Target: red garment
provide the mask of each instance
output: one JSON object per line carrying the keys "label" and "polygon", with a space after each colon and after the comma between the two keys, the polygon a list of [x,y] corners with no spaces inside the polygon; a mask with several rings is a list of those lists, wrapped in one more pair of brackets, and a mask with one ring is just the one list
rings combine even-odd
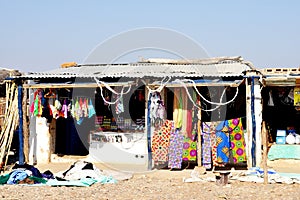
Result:
{"label": "red garment", "polygon": [[186,128],[187,138],[188,136],[191,140],[193,138],[192,133],[193,126],[192,128],[193,119],[192,116],[193,118],[193,114],[192,110],[187,110],[187,121]]}

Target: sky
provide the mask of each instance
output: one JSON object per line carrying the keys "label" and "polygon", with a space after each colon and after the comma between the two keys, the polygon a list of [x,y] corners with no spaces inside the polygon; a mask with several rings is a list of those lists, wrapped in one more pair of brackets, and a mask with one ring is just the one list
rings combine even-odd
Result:
{"label": "sky", "polygon": [[[89,54],[102,43],[119,34],[132,30],[152,27],[170,30],[181,34],[191,39],[205,49],[209,57],[230,56],[240,56],[254,64],[256,68],[277,67],[300,67],[300,17],[299,13],[300,1],[292,0],[288,1],[270,0],[261,1],[257,0],[247,1],[192,1],[180,1],[172,0],[158,1],[154,0],[150,1],[132,0],[127,1],[69,0],[36,1],[30,0],[25,1],[17,0],[12,1],[0,0],[0,67],[6,68],[17,69],[24,72],[43,71],[59,68],[62,63],[69,62],[83,63]],[[148,57],[141,52],[133,55],[122,59],[123,62],[134,62],[138,60],[138,56]],[[165,53],[156,52],[149,54],[154,57],[168,57]]]}

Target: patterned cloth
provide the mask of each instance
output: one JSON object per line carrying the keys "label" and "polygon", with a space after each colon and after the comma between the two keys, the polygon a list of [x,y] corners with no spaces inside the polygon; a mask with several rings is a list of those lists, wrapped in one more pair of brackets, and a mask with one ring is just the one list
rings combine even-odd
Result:
{"label": "patterned cloth", "polygon": [[211,146],[210,129],[210,122],[203,122],[202,125],[202,139],[203,137],[202,144],[202,154],[203,162],[202,162],[204,167],[208,169],[211,168],[211,159],[212,161],[211,154],[211,150],[212,150]]}
{"label": "patterned cloth", "polygon": [[220,164],[229,162],[229,148],[230,150],[229,137],[228,122],[229,121],[226,121],[219,123],[217,127],[216,128],[216,153],[217,163],[221,163]]}
{"label": "patterned cloth", "polygon": [[183,156],[182,156],[184,161],[196,161],[197,155],[197,143],[196,141],[192,141],[189,137],[184,137],[183,146]]}
{"label": "patterned cloth", "polygon": [[168,160],[169,147],[170,141],[169,143],[171,133],[174,126],[174,122],[169,120],[166,120],[158,131],[154,131],[154,134],[152,138],[152,157],[155,163],[156,162],[167,162]]}
{"label": "patterned cloth", "polygon": [[183,142],[184,138],[179,129],[176,129],[175,132],[173,132],[171,133],[169,151],[169,158],[168,167],[172,169],[177,168],[177,169],[181,169],[182,158],[183,148]]}
{"label": "patterned cloth", "polygon": [[243,133],[243,128],[241,120],[241,118],[238,118],[234,119],[228,120],[228,124],[230,135],[230,146],[231,144],[232,155],[234,163],[242,162],[246,161],[245,145],[245,141]]}

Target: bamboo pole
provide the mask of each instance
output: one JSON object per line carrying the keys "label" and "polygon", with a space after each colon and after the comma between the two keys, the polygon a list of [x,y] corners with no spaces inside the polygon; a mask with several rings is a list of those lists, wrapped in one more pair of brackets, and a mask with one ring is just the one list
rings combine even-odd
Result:
{"label": "bamboo pole", "polygon": [[18,92],[15,84],[10,84],[9,88],[6,92],[8,93],[7,98],[7,103],[9,103],[6,110],[4,124],[3,128],[1,132],[1,136],[0,147],[1,145],[0,153],[0,157],[2,161],[5,157],[5,162],[4,166],[6,166],[8,158],[8,156],[7,152],[10,150],[14,132],[17,126],[18,117],[17,112],[18,114],[17,105],[17,100],[16,98],[18,94]]}
{"label": "bamboo pole", "polygon": [[264,172],[264,184],[268,184],[268,177],[267,160],[267,153],[268,141],[268,137],[266,127],[265,121],[263,121],[262,124],[262,134],[263,150],[263,159],[262,163]]}

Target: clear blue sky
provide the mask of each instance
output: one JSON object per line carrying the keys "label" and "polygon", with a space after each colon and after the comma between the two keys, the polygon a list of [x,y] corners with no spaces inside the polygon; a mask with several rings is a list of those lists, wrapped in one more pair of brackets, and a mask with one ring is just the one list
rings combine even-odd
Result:
{"label": "clear blue sky", "polygon": [[239,55],[250,61],[258,68],[267,67],[298,67],[300,63],[300,17],[299,13],[300,1],[260,1],[256,0],[250,1],[141,1],[103,1],[79,0],[23,1],[19,0],[11,1],[2,0],[0,4],[0,67],[18,69],[22,71],[40,71],[58,68],[62,63],[72,61],[81,63],[94,47],[113,35],[133,29],[147,27],[157,27],[171,29],[187,35],[202,45],[211,56],[235,56]]}

